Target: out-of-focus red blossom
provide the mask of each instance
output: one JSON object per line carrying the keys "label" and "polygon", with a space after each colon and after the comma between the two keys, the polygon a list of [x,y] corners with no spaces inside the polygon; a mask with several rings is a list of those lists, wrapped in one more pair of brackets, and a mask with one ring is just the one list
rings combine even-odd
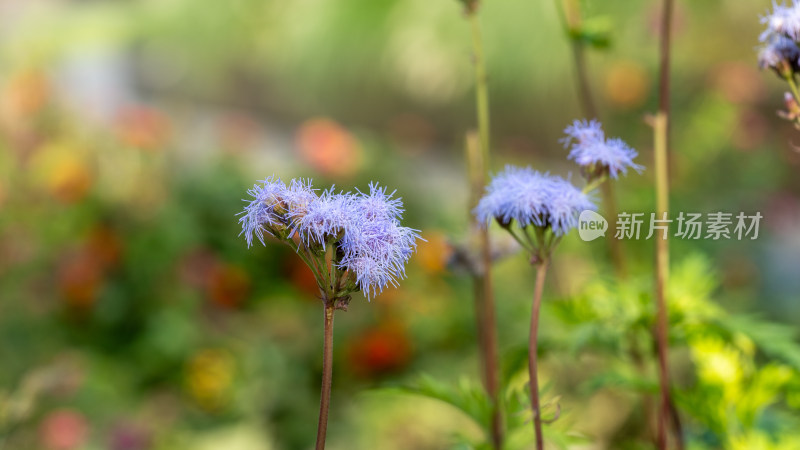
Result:
{"label": "out-of-focus red blossom", "polygon": [[259,133],[261,129],[257,122],[249,116],[244,114],[229,114],[222,117],[218,124],[222,148],[226,151],[234,154],[243,152],[246,149],[254,147],[258,139]]}
{"label": "out-of-focus red blossom", "polygon": [[444,233],[437,231],[424,231],[422,234],[426,241],[420,241],[418,245],[417,254],[415,260],[428,274],[435,275],[440,274],[446,270],[446,266],[452,255],[453,249]]}
{"label": "out-of-focus red blossom", "polygon": [[344,127],[329,119],[320,118],[309,120],[302,124],[296,135],[296,144],[301,157],[316,170],[327,176],[338,177],[347,177],[355,174],[362,164],[362,157],[361,150],[355,138]]}
{"label": "out-of-focus red blossom", "polygon": [[89,426],[85,418],[80,412],[72,410],[58,410],[47,415],[42,422],[39,429],[41,443],[44,448],[51,450],[68,450],[80,448],[84,446],[88,437],[89,431]]}
{"label": "out-of-focus red blossom", "polygon": [[78,309],[87,309],[93,306],[107,272],[119,263],[123,249],[121,240],[111,228],[105,225],[101,225],[94,228],[83,242],[75,249],[67,253],[60,265],[58,271],[58,286],[61,294],[68,306]]}
{"label": "out-of-focus red blossom", "polygon": [[726,62],[716,66],[711,72],[709,81],[713,87],[721,93],[727,101],[738,104],[754,104],[764,99],[767,93],[764,83],[764,77],[758,70],[756,64],[748,64],[740,62]]}
{"label": "out-of-focus red blossom", "polygon": [[109,446],[111,450],[145,450],[151,448],[151,437],[149,432],[144,428],[133,423],[123,423],[116,426],[112,431],[110,438]]}
{"label": "out-of-focus red blossom", "polygon": [[117,119],[117,133],[119,138],[122,143],[128,146],[142,149],[152,151],[160,150],[167,142],[171,135],[171,128],[169,120],[165,114],[153,108],[142,106],[133,106],[125,109],[120,113]]}
{"label": "out-of-focus red blossom", "polygon": [[738,148],[742,150],[753,150],[759,148],[766,138],[768,134],[769,130],[768,122],[761,113],[756,110],[750,109],[743,109],[738,116],[738,125],[734,129],[732,142]]}
{"label": "out-of-focus red blossom", "polygon": [[88,236],[86,243],[87,251],[98,259],[105,269],[109,269],[117,265],[120,261],[123,249],[123,245],[122,241],[115,231],[110,226],[101,224],[92,229]]}
{"label": "out-of-focus red blossom", "polygon": [[213,303],[219,306],[230,308],[234,308],[240,306],[246,299],[250,291],[251,281],[246,271],[240,267],[228,264],[220,264],[212,271],[208,286],[208,293],[209,297]]}
{"label": "out-of-focus red blossom", "polygon": [[401,145],[399,149],[408,153],[418,153],[431,145],[435,139],[436,131],[432,124],[423,117],[415,114],[399,114],[391,119],[388,125],[389,134]]}
{"label": "out-of-focus red blossom", "polygon": [[179,277],[186,285],[202,290],[213,304],[227,308],[236,308],[243,304],[249,294],[251,286],[251,279],[245,270],[238,266],[223,262],[211,251],[207,249],[199,248],[191,251],[184,256],[180,262],[178,268]]}
{"label": "out-of-focus red blossom", "polygon": [[394,321],[380,323],[377,327],[369,329],[350,339],[347,344],[347,354],[350,369],[357,375],[368,378],[397,372],[407,366],[411,359],[412,353],[411,343],[404,326]]}
{"label": "out-of-focus red blossom", "polygon": [[58,284],[61,294],[68,306],[78,309],[90,309],[94,304],[103,279],[103,268],[99,260],[83,249],[79,249],[66,257],[62,262],[58,271]]}

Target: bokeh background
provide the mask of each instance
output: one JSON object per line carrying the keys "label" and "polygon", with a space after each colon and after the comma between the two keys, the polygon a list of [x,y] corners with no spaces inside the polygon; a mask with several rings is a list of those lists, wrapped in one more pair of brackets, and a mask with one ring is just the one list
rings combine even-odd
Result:
{"label": "bokeh background", "polygon": [[[406,207],[404,224],[421,230],[424,241],[408,266],[408,279],[369,302],[359,295],[336,319],[334,384],[329,449],[398,449],[473,448],[485,440],[480,425],[450,403],[398,390],[425,374],[447,393],[480,386],[471,280],[452,256],[469,241],[468,185],[463,151],[464,133],[475,126],[470,27],[457,0],[331,0],[134,1],[0,0],[0,449],[303,449],[314,444],[321,364],[322,312],[311,274],[289,248],[273,242],[247,249],[236,220],[249,186],[270,175],[311,177],[318,188],[363,189],[373,180],[397,190]],[[773,73],[758,71],[755,48],[768,1],[677,1],[675,15],[671,174],[674,211],[763,214],[758,240],[673,240],[673,362],[678,402],[691,448],[797,448],[800,355],[794,333],[800,316],[800,133],[777,117],[784,86]],[[571,448],[649,448],[642,412],[656,387],[650,338],[653,240],[624,242],[632,279],[616,285],[604,239],[585,244],[573,233],[561,245],[548,286],[542,321],[544,402],[562,412],[547,433]],[[581,179],[558,142],[565,126],[580,115],[569,45],[552,1],[487,0],[480,11],[491,96],[493,171],[510,162]],[[658,2],[581,1],[587,24],[611,38],[608,48],[588,51],[589,77],[606,131],[637,148],[646,171],[615,184],[620,211],[649,212],[654,208],[651,131],[645,119],[656,108]],[[525,346],[533,277],[523,255],[510,253],[494,267],[499,337],[509,379]]]}

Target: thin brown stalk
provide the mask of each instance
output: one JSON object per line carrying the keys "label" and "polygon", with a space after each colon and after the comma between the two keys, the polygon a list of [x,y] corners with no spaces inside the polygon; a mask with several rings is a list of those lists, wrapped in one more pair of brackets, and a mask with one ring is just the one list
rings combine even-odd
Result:
{"label": "thin brown stalk", "polygon": [[539,396],[538,375],[538,329],[542,295],[548,264],[548,260],[545,259],[537,265],[536,281],[533,299],[530,327],[528,356],[529,364],[530,388],[530,396],[537,450],[542,450],[544,446],[542,427],[541,412]]}
{"label": "thin brown stalk", "polygon": [[[476,323],[482,370],[482,377],[487,394],[492,404],[491,429],[491,438],[494,448],[498,449],[502,448],[503,436],[502,412],[499,397],[499,371],[494,302],[491,279],[491,257],[488,230],[473,220],[473,230],[477,235],[479,242],[481,264],[475,268],[474,279],[474,290]],[[482,193],[485,180],[485,171],[483,167],[483,153],[481,149],[479,136],[473,132],[467,134],[466,147],[470,184],[470,210],[476,205]]]}
{"label": "thin brown stalk", "polygon": [[[679,419],[670,394],[669,369],[668,317],[667,290],[669,279],[669,252],[668,239],[656,239],[656,290],[655,294],[656,304],[656,325],[655,329],[658,358],[660,393],[661,400],[658,413],[656,438],[658,447],[665,450],[669,445],[667,426],[672,423],[676,448],[683,448],[682,432]],[[669,161],[668,157],[669,145],[670,111],[670,55],[673,0],[664,0],[660,28],[660,54],[659,109],[654,119],[654,141],[656,188],[656,215],[663,218],[669,212]]]}
{"label": "thin brown stalk", "polygon": [[332,381],[333,351],[333,324],[335,307],[335,303],[325,298],[324,319],[323,371],[322,376],[320,407],[316,445],[315,450],[324,450],[325,444],[329,411]]}

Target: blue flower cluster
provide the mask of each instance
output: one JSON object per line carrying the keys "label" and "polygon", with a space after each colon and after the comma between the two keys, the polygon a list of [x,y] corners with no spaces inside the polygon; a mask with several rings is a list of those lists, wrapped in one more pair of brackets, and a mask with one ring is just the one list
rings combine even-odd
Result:
{"label": "blue flower cluster", "polygon": [[507,166],[504,170],[495,176],[487,187],[486,192],[473,212],[481,223],[489,223],[493,218],[505,227],[509,227],[514,220],[520,228],[524,229],[530,225],[544,229],[550,229],[557,236],[561,236],[577,226],[578,217],[583,210],[596,210],[595,206],[587,195],[563,178],[540,173],[530,168]]}
{"label": "blue flower cluster", "polygon": [[597,121],[576,120],[564,130],[566,137],[561,140],[565,148],[571,148],[568,158],[576,162],[590,179],[606,175],[613,179],[617,179],[620,173],[626,174],[628,167],[640,173],[643,167],[634,163],[633,160],[638,153],[619,138],[606,139],[601,124]]}
{"label": "blue flower cluster", "polygon": [[800,2],[794,0],[790,7],[783,4],[773,4],[773,11],[762,18],[762,23],[766,24],[766,28],[762,33],[759,40],[764,44],[759,52],[759,67],[764,68],[773,68],[780,76],[785,77],[797,71],[800,66],[798,59],[800,55],[800,49],[796,44],[800,39]]}
{"label": "blue flower cluster", "polygon": [[396,285],[405,275],[405,265],[416,247],[418,230],[400,226],[403,210],[402,201],[374,183],[369,186],[369,193],[337,193],[331,188],[318,195],[312,187],[310,180],[292,180],[287,187],[279,178],[273,176],[265,179],[247,192],[251,197],[239,220],[248,245],[252,245],[254,236],[264,244],[264,232],[290,244],[309,258],[317,258],[318,266],[327,267],[325,256],[329,245],[333,247],[331,263],[338,272],[332,281],[316,271],[319,287],[333,296],[342,296],[354,290],[360,290],[369,298],[381,292],[389,284]]}

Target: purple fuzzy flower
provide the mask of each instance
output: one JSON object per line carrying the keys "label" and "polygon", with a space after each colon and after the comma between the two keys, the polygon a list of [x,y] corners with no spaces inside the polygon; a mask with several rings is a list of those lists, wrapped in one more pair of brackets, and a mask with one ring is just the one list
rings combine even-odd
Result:
{"label": "purple fuzzy flower", "polygon": [[[245,208],[239,221],[250,247],[254,235],[264,244],[264,231],[286,242],[291,242],[295,231],[300,239],[299,247],[295,241],[292,246],[318,260],[318,265],[325,266],[325,250],[329,244],[333,245],[339,279],[346,285],[331,285],[336,280],[318,279],[319,288],[331,295],[346,295],[354,290],[362,290],[368,299],[379,293],[389,284],[396,285],[398,280],[405,277],[405,266],[416,246],[419,231],[399,225],[403,210],[402,200],[387,193],[385,188],[371,182],[369,193],[335,193],[332,188],[317,196],[309,180],[293,179],[288,187],[275,177],[269,177],[247,192],[253,197]],[[344,271],[349,271],[356,284],[348,286]]]}
{"label": "purple fuzzy flower", "polygon": [[386,195],[386,189],[370,183],[370,194],[360,193],[353,202],[354,215],[340,243],[340,248],[343,254],[339,267],[355,272],[356,283],[368,299],[380,292],[389,284],[396,285],[397,280],[405,277],[405,265],[416,247],[416,240],[419,236],[417,230],[402,226],[398,223],[403,210],[401,200],[391,198],[392,194]]}
{"label": "purple fuzzy flower", "polygon": [[281,219],[275,213],[275,208],[282,203],[286,192],[286,186],[280,179],[274,176],[271,176],[261,181],[261,185],[255,184],[253,188],[247,191],[253,198],[245,208],[239,221],[242,227],[240,234],[244,234],[249,248],[252,244],[255,235],[261,243],[265,244],[263,231],[265,226],[269,227],[280,223]]}
{"label": "purple fuzzy flower", "polygon": [[352,195],[343,193],[335,194],[332,187],[317,199],[311,201],[305,208],[305,213],[298,216],[296,227],[306,244],[311,245],[312,243],[321,244],[327,243],[329,239],[337,239],[347,230],[355,215],[355,202]]}
{"label": "purple fuzzy flower", "polygon": [[761,22],[767,25],[767,29],[760,35],[760,40],[765,43],[776,36],[785,36],[790,38],[795,41],[800,40],[800,3],[796,0],[789,7],[784,4],[773,3],[773,11],[762,18]]}
{"label": "purple fuzzy flower", "polygon": [[600,123],[595,120],[589,122],[577,120],[565,129],[567,136],[561,141],[566,148],[571,148],[568,158],[574,161],[583,169],[585,174],[593,175],[597,172],[607,172],[609,177],[616,180],[620,173],[626,174],[628,167],[640,173],[644,167],[634,163],[633,159],[637,156],[637,152],[620,139],[616,138],[606,140]]}
{"label": "purple fuzzy flower", "polygon": [[473,211],[480,222],[486,223],[495,218],[504,225],[515,219],[522,228],[531,224],[538,226],[546,226],[545,216],[550,196],[550,177],[533,170],[529,167],[525,168],[506,166],[505,170],[494,177],[486,189],[486,193]]}
{"label": "purple fuzzy flower", "polygon": [[595,206],[584,193],[562,178],[540,173],[530,168],[522,168],[507,166],[505,170],[494,177],[487,188],[486,193],[473,212],[480,222],[487,223],[492,219],[497,219],[502,225],[510,225],[512,220],[517,221],[519,227],[524,228],[530,225],[543,228],[550,227],[557,236],[563,235],[576,226],[579,214],[584,210],[594,210]]}
{"label": "purple fuzzy flower", "polygon": [[780,70],[781,63],[786,62],[790,68],[798,68],[798,58],[800,58],[800,49],[794,41],[784,36],[777,36],[769,40],[771,41],[761,49],[758,56],[759,67],[762,69],[769,68]]}
{"label": "purple fuzzy flower", "polygon": [[550,198],[548,208],[548,223],[556,236],[560,236],[567,233],[573,228],[577,227],[580,213],[585,210],[596,210],[596,206],[591,201],[587,195],[575,187],[569,182],[559,177],[552,177],[551,180]]}

